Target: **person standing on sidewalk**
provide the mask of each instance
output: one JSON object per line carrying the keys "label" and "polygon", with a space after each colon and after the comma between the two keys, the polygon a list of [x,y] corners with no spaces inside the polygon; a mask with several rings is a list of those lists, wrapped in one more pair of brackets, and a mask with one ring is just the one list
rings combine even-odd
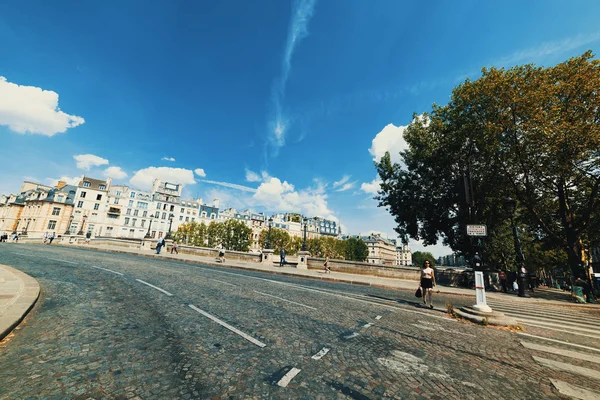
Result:
{"label": "person standing on sidewalk", "polygon": [[48,244],[50,245],[54,239],[55,237],[55,232],[52,232],[52,234],[50,234],[49,238],[49,242]]}
{"label": "person standing on sidewalk", "polygon": [[156,247],[156,254],[160,254],[161,249],[162,247],[165,243],[165,241],[163,237],[162,237],[158,239]]}
{"label": "person standing on sidewalk", "polygon": [[501,288],[501,290],[505,293],[507,293],[507,277],[505,272],[504,271],[500,271],[499,274],[499,280]]}
{"label": "person standing on sidewalk", "polygon": [[433,310],[432,299],[432,290],[435,285],[435,280],[434,271],[430,265],[430,261],[426,260],[421,271],[421,285],[424,305],[427,306],[427,296],[428,298],[429,308]]}
{"label": "person standing on sidewalk", "polygon": [[331,273],[331,272],[329,264],[329,255],[327,252],[325,255],[324,269],[324,273]]}
{"label": "person standing on sidewalk", "polygon": [[172,255],[173,253],[174,251],[177,255],[178,253],[178,245],[176,241],[174,241],[172,245],[171,252]]}
{"label": "person standing on sidewalk", "polygon": [[280,250],[280,267],[283,267],[286,263],[285,257],[286,257],[285,251],[283,247]]}

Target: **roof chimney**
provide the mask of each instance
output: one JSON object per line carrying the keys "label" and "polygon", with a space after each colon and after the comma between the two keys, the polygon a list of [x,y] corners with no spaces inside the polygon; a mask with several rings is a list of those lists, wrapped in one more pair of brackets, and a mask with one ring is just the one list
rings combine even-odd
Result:
{"label": "roof chimney", "polygon": [[56,189],[59,190],[66,186],[68,184],[65,181],[61,180],[59,180],[56,186]]}

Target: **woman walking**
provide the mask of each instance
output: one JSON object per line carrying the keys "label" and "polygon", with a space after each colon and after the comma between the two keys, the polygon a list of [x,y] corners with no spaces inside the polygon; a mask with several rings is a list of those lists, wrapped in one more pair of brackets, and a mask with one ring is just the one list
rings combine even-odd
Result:
{"label": "woman walking", "polygon": [[178,253],[178,245],[176,241],[174,241],[172,245],[171,252],[172,255],[173,253],[174,251],[177,255]]}
{"label": "woman walking", "polygon": [[325,255],[324,269],[324,273],[331,273],[331,271],[329,265],[329,255],[327,252]]}
{"label": "woman walking", "polygon": [[[431,267],[430,262],[426,260],[423,267],[421,271],[421,280],[420,284],[422,289],[423,302],[426,307],[429,302],[429,308],[433,310],[432,299],[432,290],[435,285],[435,280],[434,271]],[[428,297],[428,303],[427,300],[427,295]]]}

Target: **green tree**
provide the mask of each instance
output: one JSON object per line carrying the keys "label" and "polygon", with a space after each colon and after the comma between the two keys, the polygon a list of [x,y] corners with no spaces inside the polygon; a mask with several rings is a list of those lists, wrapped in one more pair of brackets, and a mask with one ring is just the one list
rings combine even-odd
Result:
{"label": "green tree", "polygon": [[[278,250],[282,248],[286,249],[290,248],[290,244],[291,238],[288,232],[284,230],[277,228],[272,228],[271,231],[270,245],[271,249]],[[269,233],[269,230],[264,230],[260,233],[259,240],[259,244],[262,248],[266,248],[267,241]]]}
{"label": "green tree", "polygon": [[[502,201],[508,195],[518,200],[518,227],[528,232],[532,243],[544,243],[547,249],[563,249],[572,271],[579,274],[582,256],[582,244],[589,226],[600,211],[600,124],[598,110],[600,106],[600,61],[594,60],[591,51],[553,67],[541,68],[531,65],[517,66],[510,69],[483,69],[481,78],[475,81],[465,81],[453,90],[450,103],[445,106],[433,105],[432,111],[414,119],[404,133],[409,148],[401,154],[404,165],[393,164],[388,153],[376,166],[382,181],[378,197],[381,206],[387,207],[395,218],[398,234],[422,240],[426,244],[435,244],[441,236],[444,242],[455,250],[466,253],[471,247],[464,225],[475,222],[485,223],[491,231],[506,229],[507,214],[501,208]],[[493,247],[506,246],[507,238],[496,241],[492,238],[486,242],[486,250],[498,260],[503,251]],[[466,191],[466,177],[470,177],[473,191]]]}
{"label": "green tree", "polygon": [[207,237],[208,247],[213,248],[218,246],[222,244],[223,236],[223,228],[222,224],[215,221],[211,221],[207,228]]}
{"label": "green tree", "polygon": [[417,251],[413,253],[412,254],[412,260],[414,265],[419,267],[423,266],[425,261],[428,260],[430,263],[432,267],[434,267],[436,263],[435,264],[435,259],[433,255],[429,252],[425,252]]}
{"label": "green tree", "polygon": [[250,238],[252,233],[252,229],[248,227],[245,223],[234,219],[229,219],[221,224],[221,228],[220,232],[222,245],[228,250],[241,251],[248,251],[250,243]]}
{"label": "green tree", "polygon": [[179,226],[177,231],[172,235],[174,240],[180,243],[195,246],[205,246],[206,235],[207,227],[203,222],[199,224],[196,222],[189,222]]}
{"label": "green tree", "polygon": [[349,260],[358,261],[365,261],[369,254],[368,245],[360,238],[349,237],[345,242],[345,259]]}

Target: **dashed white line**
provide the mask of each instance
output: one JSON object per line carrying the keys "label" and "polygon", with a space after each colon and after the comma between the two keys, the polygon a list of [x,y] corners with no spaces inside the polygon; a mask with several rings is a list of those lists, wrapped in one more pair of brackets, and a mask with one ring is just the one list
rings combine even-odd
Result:
{"label": "dashed white line", "polygon": [[95,266],[92,266],[90,267],[98,269],[113,273],[119,275],[123,276],[124,274],[119,272],[104,268]]}
{"label": "dashed white line", "polygon": [[283,376],[279,382],[277,382],[277,385],[281,387],[286,387],[289,383],[301,370],[296,368],[292,368],[288,373]]}
{"label": "dashed white line", "polygon": [[375,317],[376,320],[380,320],[382,317],[383,316],[379,315]]}
{"label": "dashed white line", "polygon": [[261,292],[254,290],[254,292],[259,294],[274,298],[290,303],[305,307],[310,309],[317,310],[317,308],[303,304],[289,300],[276,296],[269,294]]}
{"label": "dashed white line", "polygon": [[600,393],[582,388],[577,386],[572,385],[568,383],[550,378],[551,382],[560,393],[564,395],[575,399],[584,400],[596,400],[600,398]]}
{"label": "dashed white line", "polygon": [[351,339],[360,335],[359,334],[358,332],[352,332],[344,336],[344,339]]}
{"label": "dashed white line", "polygon": [[373,323],[366,323],[366,324],[361,327],[361,328],[365,329],[370,327],[373,326]]}
{"label": "dashed white line", "polygon": [[48,259],[56,261],[63,262],[71,264],[78,264],[75,262],[73,262],[65,260],[50,258],[48,258]]}
{"label": "dashed white line", "polygon": [[558,340],[540,336],[530,334],[521,332],[519,332],[516,334],[523,336],[539,339],[571,346],[593,351],[600,352],[600,349],[586,346],[568,342]]}
{"label": "dashed white line", "polygon": [[529,342],[521,341],[521,343],[524,347],[529,349],[548,353],[571,358],[582,360],[593,363],[600,364],[600,360],[596,355],[592,355],[584,353],[561,349],[559,348],[541,345],[534,343]]}
{"label": "dashed white line", "polygon": [[330,349],[325,347],[322,349],[317,353],[311,357],[312,359],[317,360],[321,359],[321,358],[327,354],[330,350]]}
{"label": "dashed white line", "polygon": [[169,296],[173,296],[173,294],[163,289],[153,285],[149,283],[139,279],[137,279],[135,280],[146,285],[162,292]]}
{"label": "dashed white line", "polygon": [[239,286],[228,282],[215,279],[211,278],[208,279],[210,280],[222,283],[223,284],[229,285],[232,286],[237,287]]}
{"label": "dashed white line", "polygon": [[260,341],[241,331],[225,322],[193,305],[190,304],[189,307],[201,314],[212,320],[220,325],[237,334],[256,345],[262,348],[266,346],[266,344]]}

